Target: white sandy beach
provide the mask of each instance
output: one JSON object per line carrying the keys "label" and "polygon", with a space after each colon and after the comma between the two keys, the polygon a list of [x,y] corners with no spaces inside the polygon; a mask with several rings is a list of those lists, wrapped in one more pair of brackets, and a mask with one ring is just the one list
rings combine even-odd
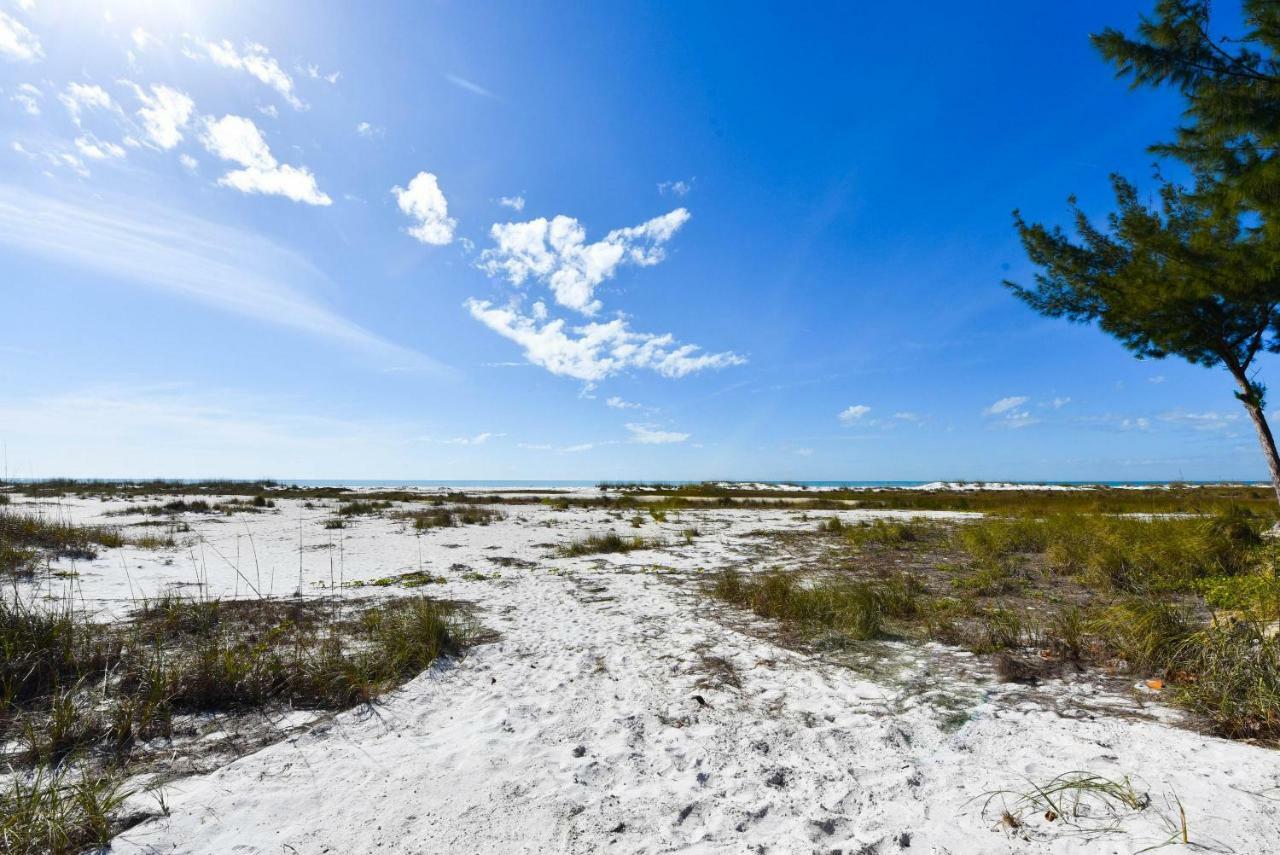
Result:
{"label": "white sandy beach", "polygon": [[[448,581],[414,592],[474,602],[478,619],[501,637],[422,675],[376,704],[293,730],[281,741],[205,776],[180,779],[166,788],[171,814],[132,828],[114,843],[113,851],[136,853],[741,852],[950,853],[1133,853],[1168,840],[1178,821],[1175,797],[1185,806],[1191,840],[1207,851],[1265,855],[1280,837],[1280,766],[1275,751],[1197,734],[1147,692],[1106,690],[1084,677],[1032,689],[995,682],[982,660],[938,645],[868,644],[864,662],[795,652],[768,641],[767,625],[708,599],[697,591],[707,572],[729,566],[756,567],[752,530],[813,527],[799,512],[772,510],[687,510],[636,529],[600,510],[507,507],[501,523],[415,532],[403,522],[359,517],[341,531],[322,528],[333,511],[290,500],[263,514],[187,515],[193,544],[170,551],[106,550],[93,562],[75,562],[78,578],[47,583],[105,614],[123,615],[137,598],[176,584],[214,596],[286,595],[301,585],[303,595],[331,594],[330,581],[371,580],[421,568]],[[1128,817],[1111,834],[1087,837],[1041,821],[1014,831],[999,826],[999,804],[983,816],[983,794],[1076,770],[1129,779],[1152,797],[1152,807]],[[553,548],[578,536],[612,530],[668,540],[670,547],[615,556],[556,558]],[[69,499],[46,509],[81,521],[129,523],[143,518],[101,515],[126,503]],[[394,587],[338,590],[352,596],[404,594]],[[690,525],[702,533],[688,545],[679,534]],[[873,514],[848,510],[846,521]]]}

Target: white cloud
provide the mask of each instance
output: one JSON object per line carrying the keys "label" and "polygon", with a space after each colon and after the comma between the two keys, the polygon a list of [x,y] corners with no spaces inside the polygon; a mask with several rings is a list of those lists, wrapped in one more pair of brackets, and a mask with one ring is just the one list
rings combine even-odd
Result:
{"label": "white cloud", "polygon": [[205,121],[202,141],[209,151],[222,159],[232,161],[246,167],[255,167],[261,169],[272,169],[277,163],[260,131],[251,120],[240,116],[228,115],[217,120],[209,119]]}
{"label": "white cloud", "polygon": [[1166,379],[1164,375],[1156,375],[1148,378],[1148,382],[1155,384],[1159,384],[1164,383]]}
{"label": "white cloud", "polygon": [[1029,401],[1028,396],[1009,396],[998,400],[984,410],[984,414],[989,416],[1002,414],[1021,406]]}
{"label": "white cloud", "polygon": [[110,110],[114,109],[114,103],[108,93],[102,87],[92,84],[84,84],[73,82],[67,85],[66,91],[59,95],[59,99],[65,106],[73,122],[79,127],[81,120],[82,112],[87,109],[97,109]]}
{"label": "white cloud", "polygon": [[[276,91],[285,101],[298,110],[306,110],[308,106],[295,95],[293,79],[280,66],[266,47],[258,43],[246,42],[243,52],[237,51],[231,41],[225,39],[219,42],[196,42],[216,65],[233,70],[244,71]],[[188,51],[188,55],[197,56]]]}
{"label": "white cloud", "polygon": [[[1031,416],[1030,412],[1021,408],[1031,399],[1027,396],[1008,396],[998,400],[983,410],[983,415],[989,417],[1000,416],[994,424],[998,426],[1013,429],[1023,428],[1039,423],[1039,420]],[[1055,401],[1060,400],[1064,403],[1070,399],[1055,399],[1054,407],[1062,406]]]}
{"label": "white cloud", "polygon": [[43,58],[44,54],[42,46],[37,36],[21,23],[4,12],[0,11],[0,54],[12,61],[32,62]]}
{"label": "white cloud", "polygon": [[545,217],[519,223],[494,224],[489,231],[497,246],[481,253],[478,266],[492,277],[503,276],[513,285],[520,285],[531,277],[549,286],[559,304],[591,316],[603,307],[594,297],[595,289],[604,281],[612,277],[619,266],[627,263],[643,266],[655,265],[665,258],[663,246],[691,216],[685,208],[679,208],[637,226],[612,230],[602,240],[588,245],[585,230],[576,219],[562,215],[548,221]]}
{"label": "white cloud", "polygon": [[913,412],[902,411],[894,413],[893,418],[900,421],[914,423],[918,423],[922,421],[921,417],[917,414]]}
{"label": "white cloud", "polygon": [[384,132],[383,127],[374,126],[367,122],[359,122],[356,127],[356,131],[358,135],[367,139],[374,139],[382,136]]}
{"label": "white cloud", "polygon": [[468,437],[456,437],[448,439],[438,440],[427,438],[427,441],[453,445],[464,445],[468,446],[483,445],[490,439],[506,436],[502,433],[484,432]]}
{"label": "white cloud", "polygon": [[1216,431],[1225,429],[1232,426],[1240,418],[1236,413],[1224,414],[1212,411],[1198,412],[1191,412],[1180,410],[1175,410],[1160,415],[1159,419],[1167,423],[1184,425],[1200,431]]}
{"label": "white cloud", "polygon": [[205,119],[202,141],[210,152],[223,159],[235,162],[244,168],[230,171],[219,179],[218,183],[246,193],[283,196],[293,201],[322,206],[331,205],[332,199],[318,188],[314,175],[307,168],[278,163],[258,128],[251,120],[240,116],[228,115],[217,120]]}
{"label": "white cloud", "polygon": [[629,423],[625,426],[631,434],[633,441],[642,444],[669,444],[685,442],[691,435],[687,433],[661,430],[650,425]]}
{"label": "white cloud", "polygon": [[845,425],[852,425],[862,420],[871,410],[870,406],[858,404],[849,406],[838,414],[838,418],[841,423]]}
{"label": "white cloud", "polygon": [[125,149],[119,145],[98,139],[92,135],[87,135],[76,138],[74,143],[79,152],[85,157],[94,160],[100,160],[124,158],[126,154]]}
{"label": "white cloud", "polygon": [[15,4],[22,10],[26,12],[30,12],[34,10],[35,6],[35,0],[15,0]]}
{"label": "white cloud", "polygon": [[434,245],[447,245],[452,241],[457,220],[448,217],[447,202],[439,186],[436,176],[427,172],[419,172],[408,184],[407,188],[396,186],[392,190],[401,211],[416,221],[416,225],[406,229],[407,233],[423,243]]}
{"label": "white cloud", "polygon": [[510,208],[518,212],[522,211],[525,207],[526,201],[521,195],[507,197],[502,197],[498,200],[500,205]]}
{"label": "white cloud", "polygon": [[528,361],[553,373],[594,383],[630,368],[645,368],[671,378],[682,377],[701,370],[716,369],[745,363],[745,359],[733,353],[702,353],[696,345],[677,345],[672,336],[632,332],[621,318],[605,323],[590,323],[567,331],[563,318],[540,323],[534,318],[520,314],[516,309],[495,307],[490,302],[472,299],[465,303],[473,316],[492,330],[521,346]]}
{"label": "white cloud", "polygon": [[618,396],[612,396],[606,400],[606,405],[612,408],[624,410],[629,409],[640,409],[642,405],[627,401]]}
{"label": "white cloud", "polygon": [[179,156],[179,160],[182,165],[189,170],[194,171],[198,168],[198,161],[189,154],[184,153]]}
{"label": "white cloud", "polygon": [[44,95],[39,88],[29,83],[22,83],[17,88],[17,92],[11,96],[11,100],[23,107],[24,111],[30,115],[37,116],[41,114],[40,102]]}
{"label": "white cloud", "polygon": [[312,294],[332,290],[332,283],[303,258],[252,233],[222,226],[135,198],[107,198],[91,202],[68,202],[0,184],[0,244],[95,272],[119,281],[136,283],[223,310],[330,339],[405,364],[430,370],[446,370],[438,362],[393,344],[336,313]]}
{"label": "white cloud", "polygon": [[813,455],[814,451],[812,448],[803,447],[794,449],[793,452],[797,455],[805,457],[809,457]]}
{"label": "white cloud", "polygon": [[1054,409],[1060,409],[1073,400],[1069,397],[1056,397],[1048,404]]}
{"label": "white cloud", "polygon": [[665,195],[670,194],[679,197],[685,197],[692,189],[692,181],[677,180],[660,182],[657,186],[660,194]]}
{"label": "white cloud", "polygon": [[1003,419],[996,422],[997,425],[1010,429],[1018,429],[1028,427],[1039,423],[1039,420],[1033,417],[1028,411],[1022,410],[1014,410],[1005,414]]}
{"label": "white cloud", "polygon": [[453,74],[445,74],[446,80],[455,86],[477,95],[488,98],[493,98],[497,97],[491,91],[471,81]]}
{"label": "white cloud", "polygon": [[257,109],[261,114],[273,119],[278,118],[279,114],[277,107],[273,104],[262,106],[258,106]]}
{"label": "white cloud", "polygon": [[141,87],[133,86],[136,96],[143,105],[137,113],[150,140],[158,147],[165,150],[172,149],[183,139],[182,130],[188,123],[194,111],[194,101],[184,93],[167,86],[152,84],[149,96]]}
{"label": "white cloud", "polygon": [[318,79],[323,80],[331,84],[336,84],[341,77],[341,72],[337,71],[329,73],[322,73],[318,65],[308,64],[305,68],[306,75],[312,79]]}
{"label": "white cloud", "polygon": [[158,39],[141,26],[137,26],[132,30],[130,35],[133,43],[138,50],[145,50],[151,45],[160,43]]}

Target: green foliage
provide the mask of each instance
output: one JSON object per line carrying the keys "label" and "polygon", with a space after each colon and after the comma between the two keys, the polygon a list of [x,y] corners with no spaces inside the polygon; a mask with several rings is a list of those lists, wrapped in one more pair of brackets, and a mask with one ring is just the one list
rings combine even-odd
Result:
{"label": "green foliage", "polygon": [[1134,86],[1170,86],[1185,96],[1186,109],[1175,140],[1151,147],[1156,153],[1178,157],[1199,172],[1216,176],[1221,191],[1263,213],[1272,229],[1280,201],[1280,110],[1280,68],[1275,57],[1280,44],[1280,8],[1271,0],[1243,0],[1241,36],[1228,42],[1212,32],[1211,3],[1206,0],[1159,0],[1153,16],[1142,18],[1135,38],[1109,27],[1093,39],[1095,45],[1121,76],[1131,77]]}
{"label": "green foliage", "polygon": [[1251,738],[1280,739],[1280,639],[1257,623],[1248,620],[1214,624],[1190,637],[1178,651],[1177,668],[1194,678],[1181,681],[1174,688],[1175,701],[1209,720],[1220,734],[1234,738]]}
{"label": "green foliage", "polygon": [[807,586],[792,573],[773,572],[747,578],[729,569],[719,575],[710,590],[714,596],[762,616],[793,624],[810,633],[820,630],[833,631],[853,640],[871,639],[883,635],[886,618],[915,617],[918,609],[919,583],[911,577],[902,576],[881,585],[827,577]]}
{"label": "green foliage", "polygon": [[1116,653],[1136,669],[1148,672],[1168,673],[1174,669],[1177,655],[1193,634],[1195,626],[1194,618],[1186,609],[1170,603],[1139,597],[1129,597],[1105,608],[1091,621],[1091,629]]}
{"label": "green foliage", "polygon": [[1279,318],[1280,278],[1273,273],[1280,256],[1275,242],[1243,223],[1245,211],[1212,194],[1203,178],[1194,192],[1168,182],[1160,188],[1161,208],[1151,210],[1140,199],[1137,188],[1119,176],[1112,177],[1118,210],[1108,217],[1106,230],[1096,227],[1081,209],[1072,205],[1077,241],[1060,228],[1028,223],[1015,213],[1015,221],[1027,255],[1040,269],[1033,289],[1006,282],[1016,295],[1041,314],[1084,323],[1094,322],[1140,357],[1178,356],[1195,364],[1226,367],[1239,382],[1248,383],[1247,372],[1260,349],[1277,350],[1274,327]]}
{"label": "green foliage", "polygon": [[1010,570],[1010,561],[1022,555],[1043,554],[1046,568],[1057,573],[1084,574],[1093,585],[1122,592],[1192,590],[1200,578],[1245,573],[1260,559],[1260,529],[1267,520],[1246,511],[1228,509],[1210,518],[1142,518],[1065,514],[1043,517],[992,518],[958,526],[954,542],[994,578]]}
{"label": "green foliage", "polygon": [[0,850],[13,855],[74,855],[108,846],[111,838],[118,829],[119,815],[132,791],[125,787],[121,778],[107,775],[78,776],[72,771],[40,769],[30,775],[10,774],[7,790],[0,794]]}

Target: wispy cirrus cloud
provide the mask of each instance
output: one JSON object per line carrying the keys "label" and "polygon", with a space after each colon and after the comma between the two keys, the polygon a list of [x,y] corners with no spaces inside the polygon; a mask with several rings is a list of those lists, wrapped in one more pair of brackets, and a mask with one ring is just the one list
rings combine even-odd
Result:
{"label": "wispy cirrus cloud", "polygon": [[472,81],[449,72],[445,77],[448,82],[457,87],[476,95],[487,98],[494,99],[498,98],[495,94],[486,88]]}
{"label": "wispy cirrus cloud", "polygon": [[505,433],[483,432],[470,436],[462,436],[443,439],[438,439],[424,436],[423,441],[451,445],[476,446],[485,444],[491,439],[505,437]]}
{"label": "wispy cirrus cloud", "polygon": [[624,425],[631,435],[632,441],[641,444],[673,444],[682,443],[688,440],[692,434],[681,432],[664,430],[648,424],[629,423]]}
{"label": "wispy cirrus cloud", "polygon": [[260,43],[248,42],[240,50],[229,40],[215,41],[194,40],[184,51],[189,57],[196,59],[207,58],[220,67],[245,72],[277,92],[279,96],[297,110],[306,110],[308,105],[296,95],[293,78],[284,70],[266,47]]}
{"label": "wispy cirrus cloud", "polygon": [[863,420],[866,415],[871,412],[871,407],[867,405],[859,404],[850,406],[840,412],[837,417],[842,424],[846,426],[856,424]]}
{"label": "wispy cirrus cloud", "polygon": [[1030,400],[1028,396],[1008,396],[998,400],[983,410],[983,414],[990,416],[1003,414],[1022,406]]}
{"label": "wispy cirrus cloud", "polygon": [[20,105],[27,114],[33,116],[41,116],[41,102],[43,98],[43,92],[35,85],[28,83],[18,85],[16,92],[11,96],[11,100]]}
{"label": "wispy cirrus cloud", "polygon": [[1200,431],[1219,431],[1228,429],[1238,423],[1240,416],[1235,413],[1221,413],[1214,411],[1207,411],[1199,412],[1179,410],[1162,413],[1158,418],[1163,422],[1188,427]]}
{"label": "wispy cirrus cloud", "polygon": [[436,360],[387,341],[324,305],[312,292],[329,285],[327,278],[302,257],[252,233],[221,225],[133,198],[86,201],[76,198],[55,198],[0,184],[0,244],[127,282],[136,283],[242,316],[326,338],[395,363],[443,373],[449,370]]}
{"label": "wispy cirrus cloud", "polygon": [[395,421],[334,416],[330,400],[318,405],[294,398],[265,395],[215,387],[174,382],[145,384],[100,384],[0,401],[0,417],[10,449],[21,446],[30,476],[64,476],[135,477],[141,474],[182,477],[194,472],[217,473],[233,477],[260,477],[271,474],[298,477],[366,477],[370,469],[390,473],[404,465],[407,456],[426,447],[412,443],[414,424]]}

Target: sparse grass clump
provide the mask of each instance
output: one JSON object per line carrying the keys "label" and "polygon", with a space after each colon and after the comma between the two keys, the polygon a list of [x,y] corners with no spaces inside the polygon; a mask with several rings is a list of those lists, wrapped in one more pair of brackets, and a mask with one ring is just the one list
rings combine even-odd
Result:
{"label": "sparse grass clump", "polygon": [[1280,740],[1280,637],[1255,622],[1238,621],[1213,625],[1190,636],[1176,652],[1174,663],[1188,677],[1174,685],[1174,699],[1181,705],[1211,722],[1217,732],[1231,738],[1256,738],[1271,741]]}
{"label": "sparse grass clump", "polygon": [[922,523],[913,521],[877,519],[868,523],[843,527],[844,536],[850,543],[860,546],[879,546],[889,548],[900,548],[923,540],[927,534],[927,527]]}
{"label": "sparse grass clump", "polygon": [[103,843],[120,830],[122,791],[117,784],[148,740],[177,737],[179,723],[198,715],[246,716],[272,709],[338,710],[370,700],[426,669],[437,657],[453,653],[475,636],[455,606],[419,597],[397,598],[372,605],[293,600],[197,600],[168,595],[143,602],[128,621],[102,625],[69,606],[53,608],[7,596],[0,599],[0,761],[11,766],[7,792],[0,792],[0,851],[77,853]]}
{"label": "sparse grass clump", "polygon": [[626,538],[613,532],[602,535],[594,535],[572,541],[558,550],[561,557],[576,557],[593,554],[616,553],[625,553],[635,550],[654,548],[661,544],[638,537]]}
{"label": "sparse grass clump", "polygon": [[465,525],[478,525],[485,526],[503,519],[504,515],[500,511],[488,508],[471,506],[460,506],[458,507],[438,507],[423,511],[412,511],[404,514],[403,518],[412,520],[415,529],[420,531],[435,528],[447,528]]}
{"label": "sparse grass clump", "polygon": [[24,554],[29,559],[31,553],[63,558],[90,559],[96,556],[96,546],[119,547],[125,542],[118,529],[111,527],[79,525],[65,519],[57,519],[38,513],[29,513],[0,510],[0,567],[21,565]]}
{"label": "sparse grass clump", "polygon": [[392,503],[388,501],[357,501],[341,504],[338,509],[338,514],[345,517],[373,515],[392,507]]}
{"label": "sparse grass clump", "polygon": [[821,630],[834,631],[853,640],[872,639],[882,635],[885,618],[914,614],[916,590],[910,583],[900,583],[896,586],[834,579],[825,579],[807,586],[793,574],[774,572],[747,579],[732,569],[719,574],[711,589],[714,596],[762,616],[794,624],[807,631]]}
{"label": "sparse grass clump", "polygon": [[77,776],[74,772],[42,768],[30,773],[11,774],[7,790],[0,792],[0,850],[13,855],[74,855],[108,846],[112,837],[124,829],[120,811],[133,791],[126,788],[119,776],[108,774]]}

